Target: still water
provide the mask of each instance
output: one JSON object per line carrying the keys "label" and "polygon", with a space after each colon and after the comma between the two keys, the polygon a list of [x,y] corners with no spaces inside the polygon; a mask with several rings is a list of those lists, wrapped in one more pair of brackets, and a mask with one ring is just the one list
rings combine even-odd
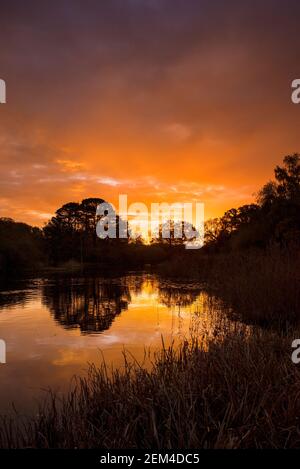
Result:
{"label": "still water", "polygon": [[145,359],[145,350],[151,353],[162,347],[162,336],[166,345],[189,337],[202,329],[211,330],[212,315],[208,313],[210,300],[199,284],[173,284],[149,275],[134,274],[111,279],[95,278],[57,278],[45,280],[36,279],[0,292],[0,338],[5,340],[7,348],[7,364],[0,364],[0,413],[9,413],[14,407],[21,413],[29,413],[35,408],[37,400],[51,388],[60,393],[68,389],[72,376],[86,373],[89,362],[98,363],[104,358],[110,366],[119,367],[124,363],[123,351],[126,350],[141,362]]}

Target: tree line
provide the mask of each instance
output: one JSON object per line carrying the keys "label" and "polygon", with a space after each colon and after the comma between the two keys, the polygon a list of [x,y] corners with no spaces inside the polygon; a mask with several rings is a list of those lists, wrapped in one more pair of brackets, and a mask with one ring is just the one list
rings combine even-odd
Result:
{"label": "tree line", "polygon": [[276,166],[274,172],[274,179],[266,183],[257,194],[255,203],[228,210],[222,217],[206,221],[205,234],[205,250],[241,249],[253,247],[264,248],[271,243],[275,243],[282,247],[288,245],[299,246],[300,238],[300,154],[295,154],[284,157],[282,166]]}
{"label": "tree line", "polygon": [[[55,266],[73,261],[82,266],[86,264],[102,266],[108,265],[126,268],[141,266],[146,263],[155,264],[162,262],[184,250],[185,237],[177,240],[174,235],[177,223],[170,222],[170,239],[163,239],[164,224],[158,227],[158,234],[147,246],[142,238],[134,239],[98,239],[96,232],[96,226],[100,218],[96,214],[96,207],[105,201],[100,198],[86,198],[79,203],[71,202],[63,205],[42,229],[16,222],[8,218],[0,218],[0,272],[2,276],[16,276],[29,269],[37,269],[47,266]],[[284,157],[282,166],[276,166],[273,179],[265,184],[256,196],[256,202],[226,211],[222,217],[209,220],[205,223],[205,245],[196,255],[209,252],[217,252],[248,249],[253,247],[264,249],[271,243],[275,243],[282,247],[287,245],[299,248],[300,234],[300,158],[299,153]],[[121,221],[116,217],[117,224]]]}

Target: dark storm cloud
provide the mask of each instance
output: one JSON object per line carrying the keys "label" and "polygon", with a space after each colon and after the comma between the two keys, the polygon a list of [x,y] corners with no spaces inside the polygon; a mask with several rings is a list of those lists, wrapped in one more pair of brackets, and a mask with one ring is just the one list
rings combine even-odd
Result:
{"label": "dark storm cloud", "polygon": [[[295,0],[227,0],[25,0],[1,0],[0,5],[0,77],[6,79],[8,104],[0,110],[0,138],[3,143],[0,149],[2,191],[7,196],[12,197],[12,185],[32,195],[40,180],[48,182],[42,197],[47,198],[47,191],[54,191],[49,181],[70,181],[58,161],[71,160],[99,166],[98,155],[101,145],[105,147],[100,163],[105,178],[121,177],[124,150],[130,179],[148,175],[156,178],[177,180],[220,183],[221,176],[230,184],[240,179],[244,185],[248,177],[260,179],[285,152],[298,150],[299,108],[290,103],[290,82],[300,76],[299,52],[297,46],[299,34],[300,2]],[[68,187],[56,191],[60,200],[68,194]],[[84,151],[94,147],[96,156]]]}
{"label": "dark storm cloud", "polygon": [[[198,101],[203,102],[207,96],[213,109],[214,102],[244,106],[261,99],[262,94],[276,100],[275,92],[284,98],[288,88],[281,88],[299,70],[297,45],[300,7],[297,1],[207,1],[180,0],[142,1],[122,0],[96,1],[92,0],[34,1],[33,0],[2,2],[0,21],[0,44],[1,72],[10,84],[10,97],[39,113],[47,106],[50,114],[67,118],[69,112],[77,112],[85,99],[88,106],[98,92],[104,96],[107,88],[123,93],[133,102],[154,93],[153,111],[165,113],[170,107],[167,93],[162,97],[157,89],[170,79],[177,80],[169,74],[179,74],[178,81],[183,79],[181,93],[185,93],[185,100],[180,96],[171,106],[171,111],[185,112],[184,104],[191,107],[191,119],[194,119],[193,106],[202,111]],[[180,68],[180,63],[189,73],[188,77]],[[193,61],[193,66],[184,60],[190,57]]]}

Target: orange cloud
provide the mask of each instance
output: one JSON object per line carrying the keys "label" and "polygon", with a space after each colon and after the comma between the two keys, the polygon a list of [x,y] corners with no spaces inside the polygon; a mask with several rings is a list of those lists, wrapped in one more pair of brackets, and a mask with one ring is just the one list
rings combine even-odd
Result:
{"label": "orange cloud", "polygon": [[[26,6],[9,4],[1,7],[0,28],[1,73],[7,84],[7,104],[0,107],[0,150],[1,216],[9,216],[39,225],[63,203],[93,196],[116,203],[120,192],[128,194],[130,201],[153,202],[199,201],[206,203],[206,217],[221,215],[225,209],[253,201],[253,193],[272,176],[272,170],[285,154],[299,150],[299,108],[290,102],[290,83],[300,72],[297,47],[298,33],[299,2],[293,0],[282,18],[282,1],[274,0],[243,2],[184,2],[178,0],[133,2],[124,0],[122,9],[118,0],[107,2],[92,2],[92,8],[83,8],[78,0],[58,2],[39,2],[28,0]],[[57,23],[54,32],[53,17]]]}

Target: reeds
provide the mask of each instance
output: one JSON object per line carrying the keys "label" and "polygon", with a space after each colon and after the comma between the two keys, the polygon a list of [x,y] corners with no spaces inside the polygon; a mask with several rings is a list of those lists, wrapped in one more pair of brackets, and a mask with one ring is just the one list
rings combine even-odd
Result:
{"label": "reeds", "polygon": [[291,340],[266,331],[245,335],[242,329],[240,333],[210,341],[205,352],[200,341],[184,343],[176,350],[172,347],[163,350],[156,356],[152,369],[147,369],[125,359],[125,369],[109,373],[105,364],[91,367],[87,378],[78,378],[73,389],[61,400],[51,393],[41,405],[37,416],[14,425],[7,421],[2,423],[0,435],[0,447],[65,448],[156,448],[160,449],[201,448],[294,448],[300,446],[300,367],[291,362]]}
{"label": "reeds", "polygon": [[[291,359],[293,339],[300,338],[300,329],[297,324],[300,317],[300,253],[274,249],[264,252],[256,251],[209,256],[200,256],[193,260],[193,276],[206,281],[208,289],[214,288],[214,294],[221,298],[222,308],[227,316],[235,316],[256,326],[250,328],[235,321],[233,329],[220,322],[214,333],[199,335],[190,342],[184,342],[178,347],[163,348],[154,358],[152,367],[145,367],[125,356],[125,367],[109,372],[105,363],[91,366],[87,378],[76,378],[74,387],[61,399],[52,393],[41,403],[37,416],[30,418],[3,419],[0,429],[0,447],[67,448],[136,448],[151,449],[214,448],[300,448],[300,365],[295,365]],[[181,266],[177,272],[179,280],[183,270]],[[176,276],[173,262],[172,274]]]}
{"label": "reeds", "polygon": [[300,321],[300,250],[279,249],[274,246],[265,251],[253,250],[204,255],[199,254],[189,258],[188,262],[185,266],[183,260],[174,259],[161,266],[161,273],[166,276],[176,278],[180,281],[182,277],[206,282],[208,290],[214,290],[231,308],[236,316],[240,319],[253,324],[258,324],[265,327],[276,327],[282,330]]}

